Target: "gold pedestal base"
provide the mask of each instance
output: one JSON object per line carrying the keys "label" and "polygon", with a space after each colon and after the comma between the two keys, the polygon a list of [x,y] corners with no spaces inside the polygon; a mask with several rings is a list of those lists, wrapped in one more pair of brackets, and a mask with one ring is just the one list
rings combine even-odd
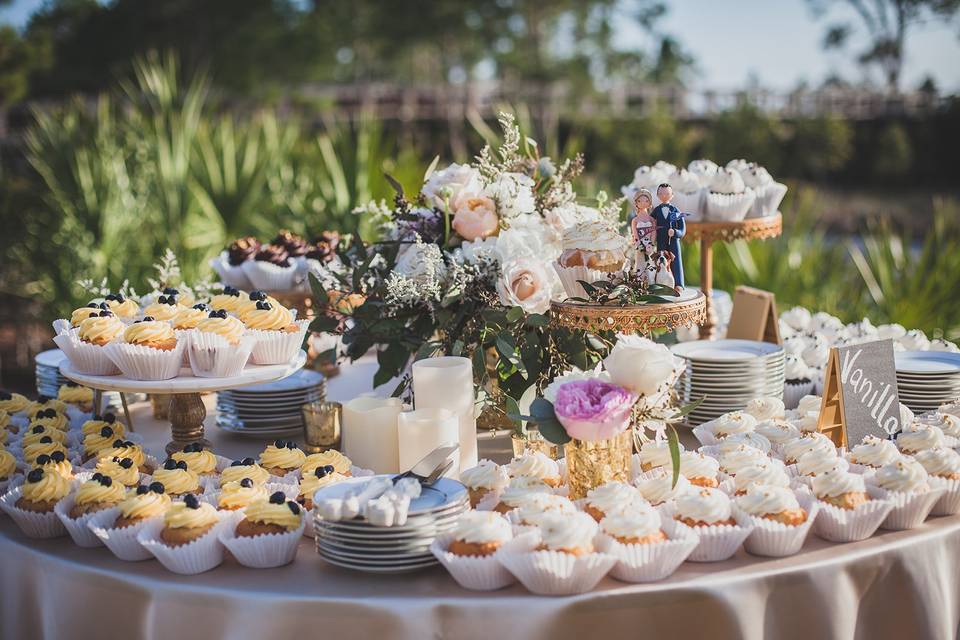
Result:
{"label": "gold pedestal base", "polygon": [[199,392],[188,394],[176,394],[170,395],[169,414],[171,425],[172,440],[165,447],[166,453],[171,454],[182,449],[188,444],[198,443],[208,448],[210,443],[204,438],[204,421],[206,417],[206,410]]}

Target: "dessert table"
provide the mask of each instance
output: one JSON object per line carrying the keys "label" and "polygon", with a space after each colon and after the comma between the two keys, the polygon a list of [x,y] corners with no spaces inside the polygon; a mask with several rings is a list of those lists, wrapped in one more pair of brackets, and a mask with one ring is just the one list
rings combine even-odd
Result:
{"label": "dessert table", "polygon": [[[246,569],[229,558],[215,570],[191,577],[169,573],[156,561],[131,563],[118,560],[106,548],[82,549],[68,539],[36,540],[26,539],[8,518],[0,516],[0,637],[18,638],[142,637],[147,638],[254,638],[323,636],[337,638],[392,637],[517,638],[713,638],[956,638],[960,611],[960,516],[932,518],[917,530],[881,533],[860,543],[832,544],[811,535],[800,554],[784,559],[757,558],[741,549],[731,560],[710,564],[684,563],[672,577],[657,583],[632,585],[605,578],[592,593],[567,597],[537,597],[518,585],[496,592],[464,591],[440,566],[413,573],[387,576],[356,573],[325,564],[314,551],[312,539],[304,538],[294,564],[273,570]],[[375,362],[359,362],[328,382],[328,397],[339,401],[369,390]],[[207,433],[215,451],[229,457],[255,454],[264,444],[215,429],[210,416]],[[149,449],[162,450],[168,426],[151,418],[149,403],[131,406],[135,427]],[[510,454],[510,439],[481,440],[480,455],[504,461]],[[204,399],[212,407],[213,395]]]}

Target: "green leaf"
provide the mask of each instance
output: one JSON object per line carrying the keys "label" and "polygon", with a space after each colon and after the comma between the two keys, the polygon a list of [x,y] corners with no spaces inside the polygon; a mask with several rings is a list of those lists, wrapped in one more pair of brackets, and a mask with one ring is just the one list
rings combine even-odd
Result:
{"label": "green leaf", "polygon": [[513,306],[507,313],[506,318],[508,322],[513,323],[520,321],[524,317],[524,312],[522,308],[518,306]]}
{"label": "green leaf", "polygon": [[401,183],[392,176],[390,174],[384,173],[385,178],[387,181],[399,196],[404,197],[404,191]]}
{"label": "green leaf", "polygon": [[312,321],[309,326],[309,331],[318,333],[333,332],[338,328],[339,322],[334,318],[324,315],[317,315]]}
{"label": "green leaf", "polygon": [[678,414],[681,416],[685,416],[689,415],[692,411],[696,410],[705,400],[707,396],[703,396],[695,402],[684,406],[679,409]]}
{"label": "green leaf", "polygon": [[451,354],[449,355],[456,356],[460,356],[463,354],[464,344],[462,340],[456,340],[453,345],[451,349]]}
{"label": "green leaf", "polygon": [[514,428],[518,436],[523,436],[524,432],[522,419],[512,417],[519,415],[520,411],[518,402],[511,396],[507,395],[505,398],[506,411],[514,425]]}
{"label": "green leaf", "polygon": [[308,278],[314,302],[316,307],[326,307],[329,303],[329,297],[316,275],[312,273],[309,273]]}
{"label": "green leaf", "polygon": [[426,170],[423,178],[423,182],[426,183],[436,168],[440,159],[440,155],[436,155]]}
{"label": "green leaf", "polygon": [[548,316],[541,314],[531,314],[527,316],[526,321],[527,326],[534,327],[546,327],[550,325],[550,320]]}
{"label": "green leaf", "polygon": [[538,429],[541,435],[548,441],[554,444],[560,445],[564,445],[572,440],[563,427],[556,419],[551,421],[538,421]]}
{"label": "green leaf", "polygon": [[486,378],[486,363],[485,352],[483,348],[479,347],[475,349],[472,357],[474,380],[482,380]]}
{"label": "green leaf", "polygon": [[676,486],[680,473],[680,452],[678,434],[672,425],[668,425],[667,437],[673,471],[671,489]]}

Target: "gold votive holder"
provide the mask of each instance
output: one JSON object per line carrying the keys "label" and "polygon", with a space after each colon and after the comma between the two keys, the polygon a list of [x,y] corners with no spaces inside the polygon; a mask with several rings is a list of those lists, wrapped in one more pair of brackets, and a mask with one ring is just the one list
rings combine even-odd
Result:
{"label": "gold votive holder", "polygon": [[567,480],[570,499],[574,500],[586,497],[588,491],[613,481],[630,482],[631,457],[633,450],[632,430],[628,429],[619,435],[606,440],[596,441],[585,441],[574,439],[564,445],[565,458],[567,465]]}
{"label": "gold votive holder", "polygon": [[539,432],[534,430],[528,430],[523,438],[515,433],[511,435],[511,441],[514,457],[519,457],[525,455],[539,452],[554,460],[558,459],[559,453],[559,447],[543,438]]}
{"label": "gold votive holder", "polygon": [[322,401],[309,403],[302,406],[302,413],[304,420],[304,433],[305,447],[309,453],[317,453],[332,449],[339,449],[341,445],[341,429],[342,405],[337,402]]}

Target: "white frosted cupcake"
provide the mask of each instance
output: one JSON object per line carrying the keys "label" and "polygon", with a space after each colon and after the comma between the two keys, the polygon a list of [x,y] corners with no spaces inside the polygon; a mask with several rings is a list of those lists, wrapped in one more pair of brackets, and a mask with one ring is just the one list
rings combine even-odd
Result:
{"label": "white frosted cupcake", "polygon": [[785,406],[781,399],[773,397],[759,397],[749,401],[745,409],[745,413],[749,414],[758,422],[767,420],[782,419],[785,417]]}
{"label": "white frosted cupcake", "polygon": [[960,417],[940,411],[937,411],[922,417],[917,420],[924,424],[940,429],[946,437],[960,438]]}
{"label": "white frosted cupcake", "polygon": [[780,446],[791,440],[795,439],[801,436],[800,430],[788,421],[781,419],[769,419],[758,422],[755,432],[765,437],[775,446]]}
{"label": "white frosted cupcake", "polygon": [[786,443],[782,446],[782,452],[785,464],[795,464],[804,453],[816,451],[822,455],[828,456],[836,454],[836,448],[829,438],[821,433],[810,433]]}
{"label": "white frosted cupcake", "polygon": [[733,411],[722,415],[712,423],[713,432],[716,438],[722,439],[732,435],[754,432],[757,420],[751,415],[742,411]]}
{"label": "white frosted cupcake", "polygon": [[800,356],[785,356],[785,365],[784,403],[787,408],[797,408],[801,398],[811,393],[814,388],[813,375],[809,367]]}
{"label": "white frosted cupcake", "polygon": [[904,456],[896,461],[881,468],[869,479],[876,486],[886,492],[885,498],[893,502],[894,507],[881,526],[882,528],[896,530],[909,529],[920,526],[944,492],[943,488],[933,489],[929,481],[929,477],[923,466],[914,459]]}
{"label": "white frosted cupcake", "polygon": [[[661,467],[667,467],[671,465],[671,456],[668,442],[664,440],[659,441],[651,440],[642,445],[636,457],[642,472],[649,472]],[[684,451],[683,445],[678,442],[678,446],[681,453]]]}
{"label": "white frosted cupcake", "polygon": [[899,434],[896,441],[896,444],[900,451],[906,454],[915,454],[921,451],[944,446],[944,437],[943,433],[939,428],[918,423],[915,422]]}
{"label": "white frosted cupcake", "polygon": [[534,493],[524,497],[519,503],[519,507],[508,516],[515,525],[540,527],[545,517],[558,514],[569,515],[577,512],[576,505],[566,497],[545,493]]}
{"label": "white frosted cupcake", "polygon": [[819,507],[806,495],[802,504],[790,489],[776,486],[752,485],[747,493],[735,499],[735,509],[740,519],[751,522],[754,528],[745,543],[745,548],[750,554],[774,557],[784,557],[799,552],[812,526]]}
{"label": "white frosted cupcake", "polygon": [[755,199],[749,211],[749,217],[763,217],[775,214],[787,191],[787,186],[781,183],[775,182],[767,170],[763,166],[755,165],[741,173],[745,185],[754,191]]}
{"label": "white frosted cupcake", "polygon": [[865,436],[861,443],[853,447],[847,455],[847,460],[851,463],[872,469],[876,469],[893,462],[901,455],[893,442],[873,436]]}
{"label": "white frosted cupcake", "polygon": [[487,511],[472,511],[462,515],[451,532],[440,537],[431,544],[430,550],[461,586],[468,589],[489,591],[502,588],[515,582],[514,576],[500,564],[495,555],[504,545],[513,539],[511,526],[501,515]]}
{"label": "white frosted cupcake", "polygon": [[551,488],[539,479],[523,476],[511,480],[509,485],[503,491],[500,495],[494,510],[503,513],[507,513],[517,508],[528,498],[533,494],[543,493],[552,494]]}
{"label": "white frosted cupcake", "polygon": [[667,536],[661,527],[661,519],[659,513],[647,504],[630,510],[612,514],[605,517],[600,521],[600,526],[603,533],[609,536],[621,544],[628,545],[661,543],[667,541]]}
{"label": "white frosted cupcake", "polygon": [[600,280],[605,280],[622,270],[626,259],[627,241],[616,229],[604,221],[591,221],[574,226],[564,231],[563,238],[563,251],[554,265],[568,296],[586,299],[587,295],[579,280],[590,283]]}
{"label": "white frosted cupcake", "polygon": [[689,557],[690,560],[700,562],[712,562],[725,560],[731,557],[751,533],[753,527],[748,523],[741,525],[734,516],[730,498],[723,492],[717,489],[702,488],[698,491],[686,493],[677,497],[667,511],[677,522],[695,531],[699,539],[698,545]]}
{"label": "white frosted cupcake", "polygon": [[542,551],[551,551],[576,556],[588,555],[594,552],[594,538],[598,530],[598,526],[594,519],[587,514],[580,512],[569,514],[555,513],[543,518],[540,524],[540,534],[541,538],[538,549]]}
{"label": "white frosted cupcake", "polygon": [[672,474],[665,473],[647,478],[637,479],[636,484],[637,489],[643,498],[655,507],[672,501],[675,497],[696,488],[682,475],[678,476],[676,485],[673,484]]}
{"label": "white frosted cupcake", "polygon": [[762,485],[757,484],[749,487],[744,494],[734,499],[736,507],[753,517],[762,518],[790,526],[797,526],[807,521],[807,512],[800,505],[791,489],[780,486]]}
{"label": "white frosted cupcake", "polygon": [[928,474],[928,481],[931,487],[944,490],[944,494],[935,504],[931,512],[934,515],[952,515],[960,511],[960,455],[954,449],[940,448],[924,450],[914,455],[914,459],[922,465]]}
{"label": "white frosted cupcake", "polygon": [[621,188],[621,192],[628,200],[632,202],[634,197],[639,190],[644,189],[648,190],[653,196],[652,206],[656,206],[661,203],[656,197],[657,185],[667,182],[670,174],[655,166],[648,166],[644,165],[636,168],[631,184]]}
{"label": "white frosted cupcake", "polygon": [[509,477],[505,469],[490,460],[483,459],[479,461],[477,466],[464,470],[461,474],[460,481],[468,490],[472,507],[476,508],[486,496],[501,491],[509,482]]}
{"label": "white frosted cupcake", "polygon": [[593,517],[597,522],[601,522],[605,517],[645,507],[647,503],[639,491],[634,487],[628,484],[620,482],[611,482],[590,490],[583,502],[583,510]]}
{"label": "white frosted cupcake", "polygon": [[703,198],[703,189],[699,176],[685,169],[681,168],[669,176],[667,181],[673,189],[674,195],[672,202],[681,212],[698,216],[702,214]]}
{"label": "white frosted cupcake", "polygon": [[[745,493],[752,485],[760,485],[782,487],[789,487],[790,479],[783,466],[774,461],[766,461],[761,464],[745,467],[736,474],[733,479],[733,494],[738,495]],[[728,490],[728,485],[724,482],[724,488]]]}
{"label": "white frosted cupcake", "polygon": [[824,473],[834,471],[844,471],[848,470],[847,462],[842,458],[837,455],[836,451],[828,453],[817,451],[811,451],[800,456],[795,466],[795,472],[801,476],[812,478]]}
{"label": "white frosted cupcake", "polygon": [[541,481],[551,487],[558,487],[562,482],[559,467],[556,461],[550,458],[541,452],[534,452],[513,459],[506,467],[507,473],[511,478],[522,477],[530,477]]}
{"label": "white frosted cupcake", "polygon": [[756,199],[752,189],[748,188],[740,174],[732,169],[723,168],[718,170],[711,180],[708,188],[704,196],[704,210],[706,218],[713,221],[736,222],[744,219]]}
{"label": "white frosted cupcake", "polygon": [[701,187],[709,187],[712,180],[719,168],[717,164],[708,159],[698,159],[690,162],[687,167],[688,171],[697,177]]}
{"label": "white frosted cupcake", "polygon": [[649,507],[631,512],[607,517],[601,523],[602,534],[599,541],[599,550],[615,557],[618,561],[610,573],[614,578],[627,582],[648,582],[661,580],[672,574],[697,546],[699,539],[691,530],[670,520],[662,520],[658,512]]}
{"label": "white frosted cupcake", "polygon": [[728,449],[720,452],[719,458],[720,470],[730,476],[734,476],[747,467],[754,466],[766,463],[769,459],[766,454],[756,448],[745,445],[740,445],[732,449]]}
{"label": "white frosted cupcake", "polygon": [[685,452],[680,455],[680,473],[689,480],[691,484],[703,487],[715,487],[719,486],[718,474],[719,470],[719,463],[716,459],[697,452]]}

